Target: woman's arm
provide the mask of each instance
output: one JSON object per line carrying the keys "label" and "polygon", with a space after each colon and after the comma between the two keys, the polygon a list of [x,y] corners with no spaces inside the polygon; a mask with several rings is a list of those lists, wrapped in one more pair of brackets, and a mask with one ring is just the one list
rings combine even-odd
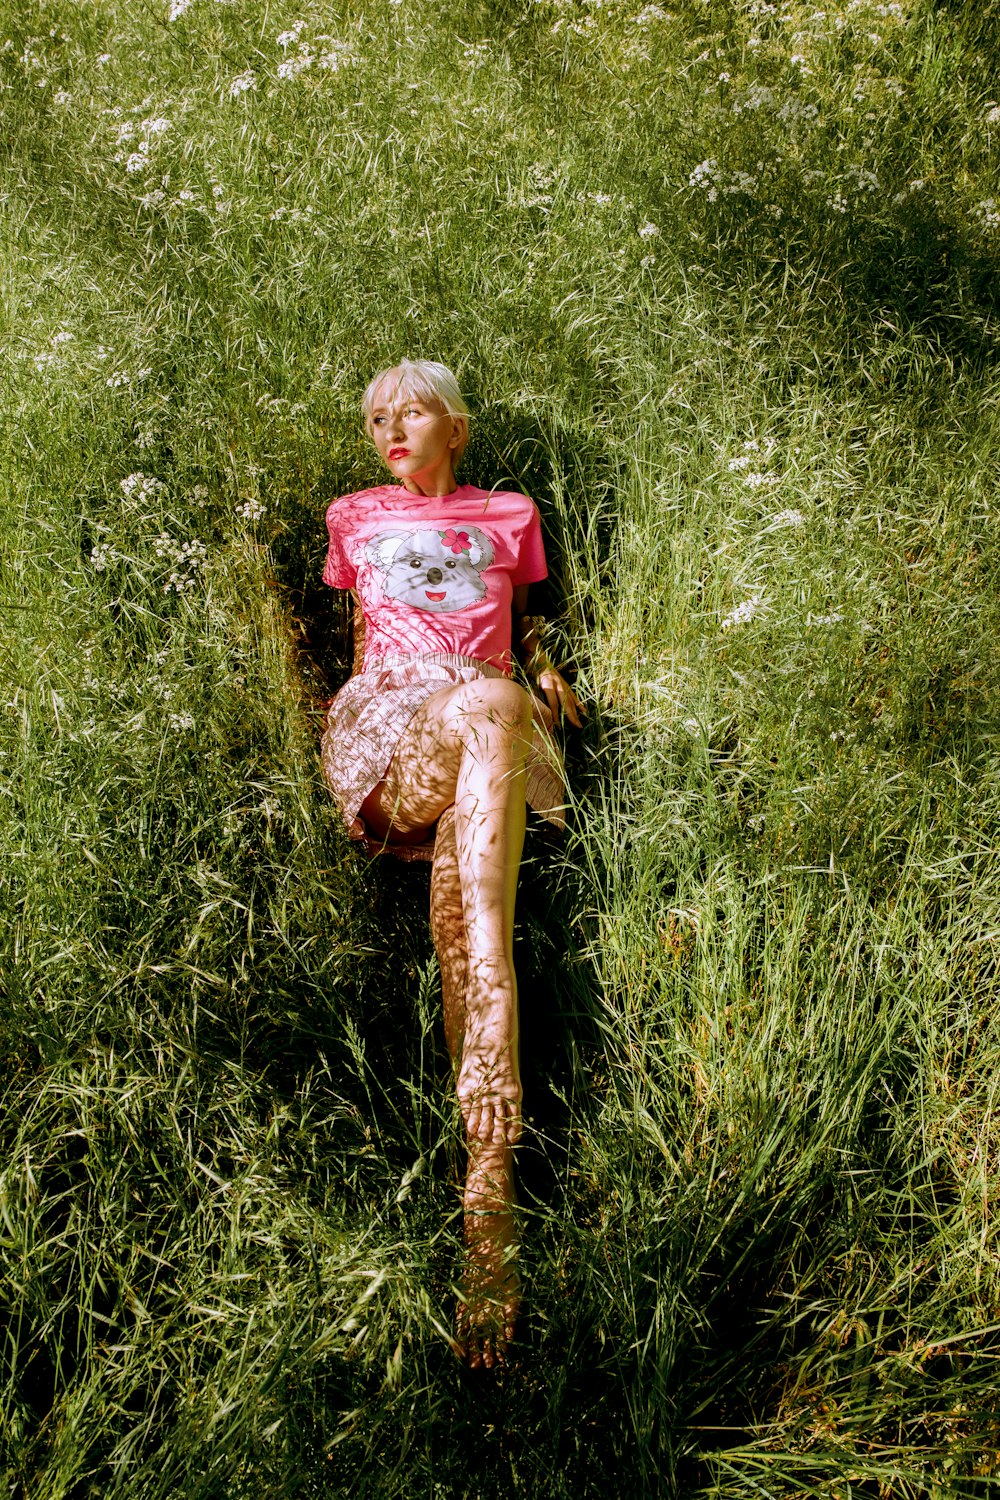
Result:
{"label": "woman's arm", "polygon": [[353,644],[354,648],[352,674],[357,675],[361,672],[363,659],[366,635],[366,628],[360,600],[358,593],[355,589],[351,589],[350,594],[353,601],[354,610],[353,617]]}
{"label": "woman's arm", "polygon": [[514,640],[520,644],[520,655],[526,671],[534,678],[543,694],[556,721],[564,711],[567,720],[576,727],[581,727],[581,716],[584,711],[574,691],[550,661],[545,651],[542,639],[544,621],[541,616],[528,614],[529,585],[514,586],[512,602],[514,626]]}

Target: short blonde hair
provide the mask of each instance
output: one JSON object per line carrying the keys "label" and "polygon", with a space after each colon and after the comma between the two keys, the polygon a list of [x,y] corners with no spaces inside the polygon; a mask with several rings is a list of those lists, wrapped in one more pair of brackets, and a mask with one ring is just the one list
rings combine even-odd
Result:
{"label": "short blonde hair", "polygon": [[376,375],[366,388],[362,401],[362,409],[366,430],[371,433],[372,415],[376,397],[384,385],[391,384],[391,395],[403,394],[431,404],[439,405],[446,414],[462,420],[463,436],[454,453],[455,465],[460,459],[468,441],[469,408],[462,395],[456,377],[448,367],[436,361],[404,359]]}

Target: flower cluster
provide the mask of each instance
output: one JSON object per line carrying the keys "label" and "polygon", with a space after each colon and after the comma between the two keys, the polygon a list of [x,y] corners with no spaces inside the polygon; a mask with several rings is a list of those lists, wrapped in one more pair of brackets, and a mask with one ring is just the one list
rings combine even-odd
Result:
{"label": "flower cluster", "polygon": [[769,438],[762,441],[755,438],[745,440],[742,453],[729,460],[727,466],[730,472],[741,474],[745,485],[753,490],[775,482],[777,477],[761,469],[760,465],[768,461],[776,445],[775,441]]}
{"label": "flower cluster", "polygon": [[140,383],[152,373],[152,367],[142,367],[130,373],[124,369],[119,369],[106,379],[106,385],[110,388],[119,388],[125,386],[129,386]]}
{"label": "flower cluster", "polygon": [[719,168],[718,162],[713,158],[709,158],[697,165],[689,175],[688,181],[690,188],[704,191],[708,202],[716,202],[720,194],[727,195],[741,194],[752,195],[758,187],[758,178],[741,170],[727,171]]}
{"label": "flower cluster", "polygon": [[120,488],[126,497],[136,503],[144,503],[165,492],[167,487],[162,481],[154,477],[145,475],[142,471],[137,471],[130,474],[120,481]]}
{"label": "flower cluster", "polygon": [[118,550],[109,544],[103,543],[97,543],[92,548],[89,559],[92,567],[97,572],[105,571],[119,561],[122,555]]}
{"label": "flower cluster", "polygon": [[266,513],[266,507],[257,499],[251,498],[236,507],[236,514],[249,522],[254,522],[262,518]]}
{"label": "flower cluster", "polygon": [[195,587],[198,581],[199,572],[204,566],[207,556],[207,546],[198,539],[181,542],[166,532],[161,532],[154,545],[157,556],[168,560],[175,565],[163,587],[164,592],[182,593]]}
{"label": "flower cluster", "polygon": [[755,593],[738,605],[723,618],[720,625],[721,630],[726,631],[745,623],[759,613],[764,597],[759,593]]}
{"label": "flower cluster", "polygon": [[[171,122],[163,116],[153,116],[138,122],[124,120],[116,127],[116,142],[120,149],[114,154],[113,159],[116,163],[124,163],[127,172],[133,175],[146,170],[150,164],[151,150],[156,137],[163,135],[171,128]],[[114,117],[121,115],[121,107],[116,107],[108,112]]]}
{"label": "flower cluster", "polygon": [[1000,207],[995,199],[991,197],[980,201],[975,207],[974,211],[978,220],[983,227],[989,229],[1000,228]]}
{"label": "flower cluster", "polygon": [[[356,59],[350,45],[326,34],[315,36],[312,43],[301,38],[305,23],[299,22],[293,27],[277,35],[276,42],[286,54],[275,70],[279,79],[291,79],[315,66],[333,72]],[[297,48],[294,52],[289,50],[293,47]]]}

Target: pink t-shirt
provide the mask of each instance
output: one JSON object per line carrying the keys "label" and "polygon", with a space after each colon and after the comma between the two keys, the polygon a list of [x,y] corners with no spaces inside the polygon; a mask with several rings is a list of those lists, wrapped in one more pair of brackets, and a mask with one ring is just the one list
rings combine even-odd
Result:
{"label": "pink t-shirt", "polygon": [[357,589],[366,621],[364,671],[389,654],[446,652],[466,656],[511,672],[511,604],[513,587],[542,580],[547,574],[538,510],[528,496],[512,492],[491,492],[465,485],[446,496],[424,497],[412,495],[401,486],[385,485],[348,495],[330,504],[326,518],[330,541],[323,582],[334,587]]}

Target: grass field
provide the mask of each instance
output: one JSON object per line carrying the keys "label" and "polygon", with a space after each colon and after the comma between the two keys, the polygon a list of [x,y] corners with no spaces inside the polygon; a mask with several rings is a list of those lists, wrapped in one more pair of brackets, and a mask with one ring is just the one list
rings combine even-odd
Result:
{"label": "grass field", "polygon": [[[3,200],[0,966],[0,1468],[12,1500],[231,1500],[654,1496],[734,1500],[989,1497],[1000,1480],[1000,1019],[1000,655],[1000,279],[1000,7],[993,0],[812,5],[712,0],[328,0],[11,0],[0,28]],[[569,750],[575,810],[562,843],[533,835],[523,878],[518,946],[528,1127],[521,1155],[525,1306],[514,1357],[500,1377],[473,1381],[449,1354],[463,1162],[426,923],[426,871],[367,862],[347,843],[318,774],[321,704],[348,669],[344,601],[320,586],[326,502],[377,477],[357,408],[369,375],[404,354],[444,359],[458,371],[475,413],[463,478],[522,487],[539,501],[558,587],[553,638],[590,710]]]}

